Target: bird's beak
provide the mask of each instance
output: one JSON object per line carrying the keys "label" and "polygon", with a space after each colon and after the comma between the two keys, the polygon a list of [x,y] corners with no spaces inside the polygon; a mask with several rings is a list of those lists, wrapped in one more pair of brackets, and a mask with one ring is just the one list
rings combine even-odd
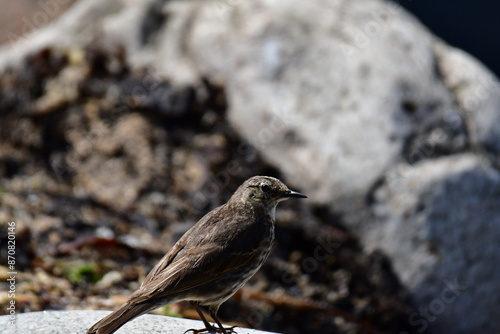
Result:
{"label": "bird's beak", "polygon": [[283,197],[287,197],[287,198],[291,197],[298,198],[307,198],[307,196],[299,192],[291,190],[288,190],[282,194]]}

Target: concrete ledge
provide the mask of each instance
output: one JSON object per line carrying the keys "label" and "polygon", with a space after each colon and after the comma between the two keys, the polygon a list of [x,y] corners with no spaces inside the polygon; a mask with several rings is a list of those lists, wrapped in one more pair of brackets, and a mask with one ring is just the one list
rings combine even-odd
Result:
{"label": "concrete ledge", "polygon": [[[112,312],[108,311],[102,311],[83,310],[79,311],[46,311],[17,314],[14,326],[9,323],[9,316],[0,316],[0,332],[6,334],[28,333],[45,334],[84,334],[89,327],[102,318]],[[115,333],[120,334],[149,334],[153,333],[164,334],[181,334],[190,328],[200,329],[204,327],[201,321],[147,314],[139,317],[126,324]],[[234,328],[238,334],[259,334],[270,333],[251,329],[241,328]]]}

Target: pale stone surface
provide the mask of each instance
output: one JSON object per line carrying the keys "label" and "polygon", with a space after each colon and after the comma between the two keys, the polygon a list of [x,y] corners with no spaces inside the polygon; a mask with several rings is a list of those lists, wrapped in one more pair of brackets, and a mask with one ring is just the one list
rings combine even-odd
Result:
{"label": "pale stone surface", "polygon": [[[460,333],[473,333],[480,327],[484,333],[494,333],[499,324],[495,315],[498,311],[498,295],[492,291],[500,291],[500,269],[494,263],[500,259],[500,205],[500,173],[472,154],[463,154],[419,163],[414,166],[407,166],[400,178],[377,189],[373,209],[373,217],[365,227],[371,230],[365,240],[367,247],[381,249],[392,259],[393,268],[414,294],[417,304],[429,310],[430,317],[437,319],[428,323],[444,334],[448,328],[460,328]],[[420,322],[426,319],[423,312],[414,318]]]}
{"label": "pale stone surface", "polygon": [[[42,312],[23,313],[16,316],[15,326],[10,326],[8,316],[0,316],[0,332],[7,334],[29,333],[38,334],[84,334],[88,328],[111,312],[107,311],[44,311]],[[204,327],[202,322],[193,320],[148,314],[139,317],[127,323],[116,332],[118,334],[146,334],[155,333],[174,334],[183,333],[190,328],[200,329]],[[234,328],[238,334],[248,334],[271,333],[261,331],[243,328]]]}

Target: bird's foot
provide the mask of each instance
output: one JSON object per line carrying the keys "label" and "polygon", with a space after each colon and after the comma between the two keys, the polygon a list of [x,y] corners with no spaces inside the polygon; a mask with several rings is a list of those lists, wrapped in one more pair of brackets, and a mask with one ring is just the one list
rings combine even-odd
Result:
{"label": "bird's foot", "polygon": [[200,334],[204,333],[211,334],[215,334],[219,333],[226,334],[237,334],[234,328],[239,327],[237,326],[219,328],[211,326],[209,327],[211,328],[197,329],[189,329],[184,332],[184,334],[191,332],[194,334]]}

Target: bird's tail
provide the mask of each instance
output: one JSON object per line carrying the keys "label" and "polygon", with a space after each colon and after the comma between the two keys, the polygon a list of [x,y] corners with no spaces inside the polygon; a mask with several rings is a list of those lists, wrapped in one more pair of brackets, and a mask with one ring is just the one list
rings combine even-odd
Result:
{"label": "bird's tail", "polygon": [[151,310],[151,305],[145,304],[135,304],[124,303],[120,308],[99,321],[95,324],[88,330],[86,334],[108,334],[113,333],[126,323],[134,318],[139,316]]}

